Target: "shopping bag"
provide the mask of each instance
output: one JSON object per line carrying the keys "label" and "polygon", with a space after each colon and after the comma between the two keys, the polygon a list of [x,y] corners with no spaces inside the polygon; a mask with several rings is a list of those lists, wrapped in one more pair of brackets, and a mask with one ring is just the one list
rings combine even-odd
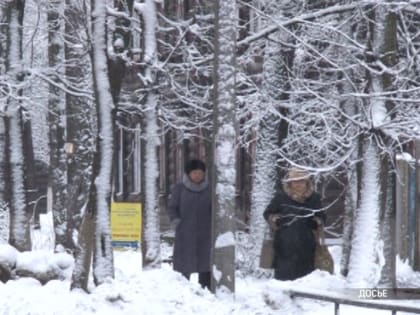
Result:
{"label": "shopping bag", "polygon": [[274,254],[273,239],[272,231],[268,228],[267,229],[267,230],[264,236],[264,237],[261,248],[260,259],[260,268],[268,269],[272,269],[273,267]]}
{"label": "shopping bag", "polygon": [[325,270],[332,274],[334,273],[334,264],[333,259],[330,252],[329,252],[328,248],[325,244],[324,228],[322,224],[319,224],[317,229],[314,234],[315,234],[316,244],[315,250],[314,265],[315,269]]}

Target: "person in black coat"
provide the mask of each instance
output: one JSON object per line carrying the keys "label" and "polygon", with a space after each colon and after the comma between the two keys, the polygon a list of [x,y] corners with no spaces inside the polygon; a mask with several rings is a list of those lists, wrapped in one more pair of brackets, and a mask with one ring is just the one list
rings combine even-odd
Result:
{"label": "person in black coat", "polygon": [[211,275],[210,270],[211,234],[211,188],[205,176],[206,167],[203,161],[196,159],[192,159],[186,164],[184,178],[173,187],[168,205],[168,209],[171,225],[175,232],[175,237],[173,257],[173,269],[181,273],[189,280],[191,273],[198,273],[199,282],[203,288],[210,288],[210,279]]}
{"label": "person in black coat", "polygon": [[325,220],[325,215],[322,209],[320,195],[314,192],[314,185],[309,175],[306,171],[296,168],[292,168],[288,173],[283,184],[283,191],[276,194],[262,215],[274,231],[274,259],[273,263],[275,279],[282,280],[293,280],[306,275],[314,270],[314,259],[316,243],[314,233],[320,223]]}

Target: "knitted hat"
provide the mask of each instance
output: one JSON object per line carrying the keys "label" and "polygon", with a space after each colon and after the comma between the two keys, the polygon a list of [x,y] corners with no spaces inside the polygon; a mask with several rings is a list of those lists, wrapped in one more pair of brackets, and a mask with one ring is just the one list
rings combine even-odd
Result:
{"label": "knitted hat", "polygon": [[204,162],[198,159],[193,159],[189,161],[188,161],[185,166],[185,173],[188,174],[194,170],[201,170],[204,172],[206,171],[206,167]]}
{"label": "knitted hat", "polygon": [[[296,201],[300,202],[304,202],[314,191],[314,184],[312,179],[309,173],[305,170],[298,168],[294,167],[289,170],[285,179],[283,182],[283,189],[286,194],[291,198]],[[298,180],[305,180],[307,184],[306,187],[306,191],[302,193],[297,191],[292,188],[291,182]]]}
{"label": "knitted hat", "polygon": [[288,171],[286,181],[306,180],[310,180],[310,174],[305,170],[295,167],[293,167]]}

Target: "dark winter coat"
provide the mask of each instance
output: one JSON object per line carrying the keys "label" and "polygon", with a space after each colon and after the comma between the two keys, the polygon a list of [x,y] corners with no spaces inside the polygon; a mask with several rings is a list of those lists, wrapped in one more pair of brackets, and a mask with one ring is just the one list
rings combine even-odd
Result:
{"label": "dark winter coat", "polygon": [[172,191],[168,206],[169,216],[172,224],[175,228],[175,239],[173,257],[173,269],[187,275],[196,272],[210,272],[210,266],[211,230],[211,192],[209,183],[204,181],[198,185],[190,181],[189,177],[185,175],[182,182],[175,185]]}
{"label": "dark winter coat", "polygon": [[314,271],[315,238],[313,232],[317,227],[317,223],[315,217],[325,220],[324,214],[316,212],[315,216],[313,210],[317,210],[321,209],[321,204],[320,197],[317,193],[313,193],[303,201],[299,202],[293,199],[287,194],[283,192],[279,192],[272,200],[263,214],[265,219],[269,222],[271,216],[277,214],[282,215],[276,227],[274,235],[274,258],[273,265],[275,272],[275,278],[281,280],[293,280]]}

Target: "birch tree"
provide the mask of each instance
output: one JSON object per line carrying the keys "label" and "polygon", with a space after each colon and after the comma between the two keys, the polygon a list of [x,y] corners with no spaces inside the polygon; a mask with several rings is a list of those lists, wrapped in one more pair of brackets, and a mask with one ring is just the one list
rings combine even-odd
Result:
{"label": "birch tree", "polygon": [[215,33],[214,78],[214,137],[213,141],[214,157],[214,167],[212,177],[213,238],[212,270],[212,291],[218,294],[235,292],[235,226],[234,222],[235,206],[235,184],[236,172],[235,167],[236,159],[235,155],[236,143],[235,114],[236,103],[235,98],[235,50],[237,17],[236,16],[236,1],[230,1],[216,0],[215,5]]}
{"label": "birch tree", "polygon": [[98,134],[96,148],[96,154],[99,162],[96,169],[93,170],[94,178],[93,196],[96,210],[95,215],[95,241],[93,263],[93,272],[95,283],[100,284],[104,282],[108,278],[114,278],[113,253],[111,242],[110,218],[111,183],[113,154],[113,129],[114,121],[112,113],[114,108],[109,82],[107,65],[106,22],[106,3],[101,0],[92,0],[91,3],[92,38],[91,36],[92,52],[93,77],[98,127]]}
{"label": "birch tree", "polygon": [[145,118],[145,136],[147,140],[145,148],[145,165],[144,169],[145,179],[145,196],[143,220],[143,240],[142,244],[143,262],[143,267],[156,267],[160,266],[160,230],[158,192],[158,178],[159,174],[158,163],[158,157],[159,133],[157,112],[158,98],[154,90],[156,83],[157,49],[156,28],[157,30],[157,17],[156,4],[154,0],[146,0],[141,3],[135,3],[135,9],[141,17],[144,24],[144,48],[143,61],[145,68],[142,80],[146,90],[145,102],[143,111]]}

